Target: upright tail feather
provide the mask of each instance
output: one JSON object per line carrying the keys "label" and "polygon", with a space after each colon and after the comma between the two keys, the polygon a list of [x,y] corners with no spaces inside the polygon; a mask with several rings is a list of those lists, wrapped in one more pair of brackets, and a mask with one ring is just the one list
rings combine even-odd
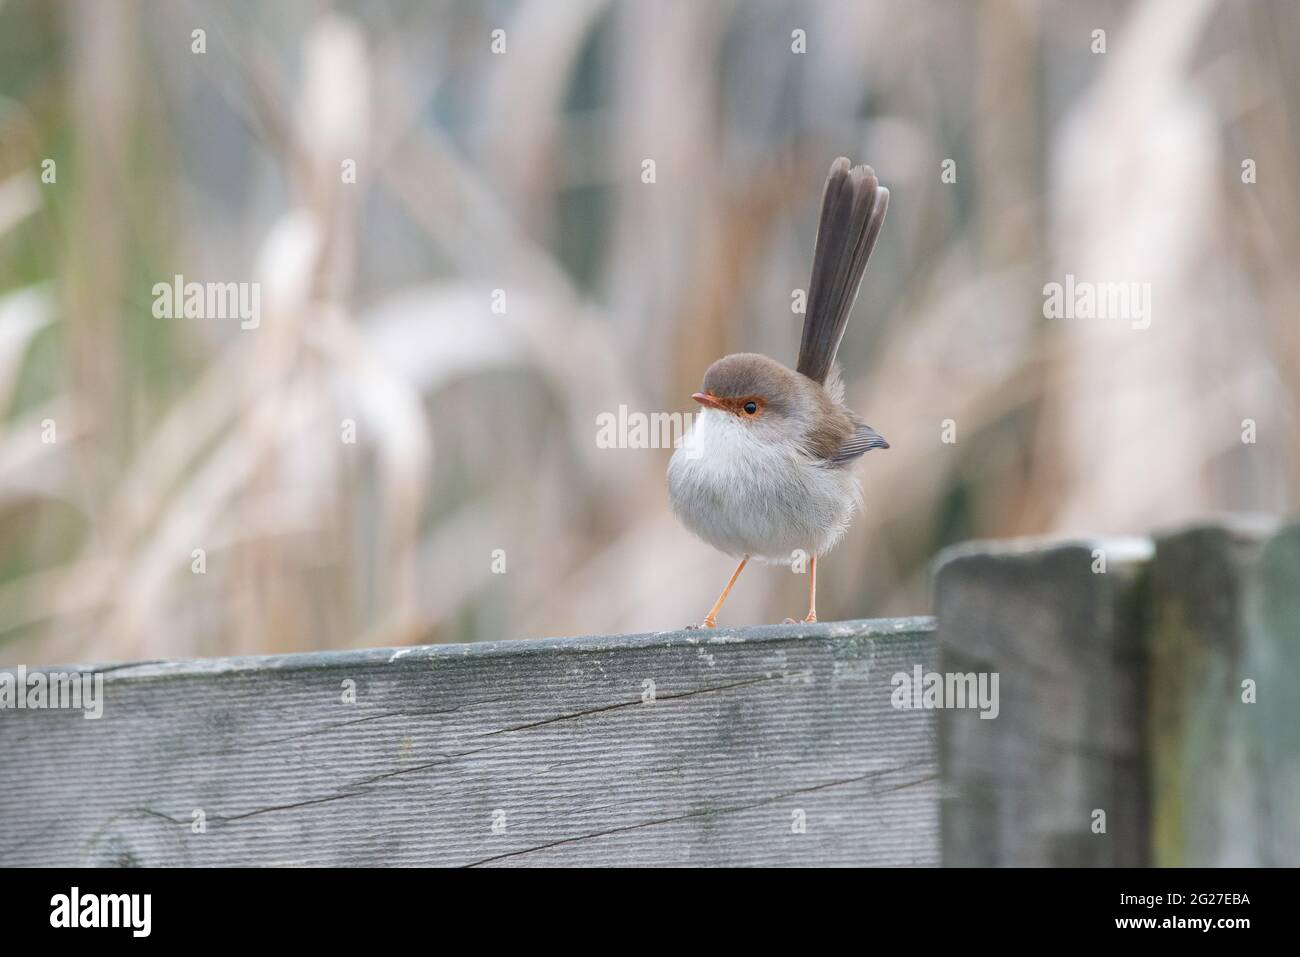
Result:
{"label": "upright tail feather", "polygon": [[879,184],[871,166],[850,167],[849,159],[840,156],[832,165],[826,184],[814,255],[811,281],[796,371],[820,383],[824,383],[831,369],[859,288],[864,271],[884,220],[890,192]]}

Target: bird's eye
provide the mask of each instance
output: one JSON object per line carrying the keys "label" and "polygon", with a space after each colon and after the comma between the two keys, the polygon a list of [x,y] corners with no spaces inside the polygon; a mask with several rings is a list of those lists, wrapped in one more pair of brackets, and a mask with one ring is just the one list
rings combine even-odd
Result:
{"label": "bird's eye", "polygon": [[744,411],[751,416],[757,412],[757,404],[752,400],[745,403],[743,407]]}

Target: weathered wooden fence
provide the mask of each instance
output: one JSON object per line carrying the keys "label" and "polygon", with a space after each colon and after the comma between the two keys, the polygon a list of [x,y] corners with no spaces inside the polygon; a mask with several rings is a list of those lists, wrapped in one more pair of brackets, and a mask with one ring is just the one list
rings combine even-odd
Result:
{"label": "weathered wooden fence", "polygon": [[934,663],[933,624],[917,619],[725,632],[547,640],[128,666],[106,675],[104,717],[86,721],[79,712],[10,712],[3,717],[3,765],[0,769],[0,860],[15,864],[689,864],[938,863],[938,784],[932,715],[891,709],[888,676],[917,662]]}
{"label": "weathered wooden fence", "polygon": [[[1300,528],[1206,527],[1148,541],[972,544],[941,555],[937,573],[937,622],[924,618],[201,661],[143,663],[104,669],[104,716],[88,721],[79,710],[0,710],[0,865],[43,865],[1070,864],[1300,864]],[[998,675],[995,708],[899,708],[919,675]]]}
{"label": "weathered wooden fence", "polygon": [[945,863],[1030,865],[1293,866],[1300,864],[1300,525],[1281,527],[1242,522],[1195,528],[1146,540],[968,546],[942,557],[936,581],[941,670],[997,670],[1002,693],[999,719],[983,722],[967,711],[940,711],[940,737],[944,778],[943,843]]}

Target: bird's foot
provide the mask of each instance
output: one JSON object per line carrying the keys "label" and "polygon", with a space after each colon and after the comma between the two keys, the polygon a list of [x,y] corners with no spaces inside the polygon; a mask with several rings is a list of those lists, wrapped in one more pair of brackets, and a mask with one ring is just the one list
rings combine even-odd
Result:
{"label": "bird's foot", "polygon": [[782,624],[787,625],[795,625],[800,623],[800,622],[790,617],[788,617],[783,620]]}
{"label": "bird's foot", "polygon": [[815,615],[811,615],[801,620],[797,620],[789,617],[783,620],[782,624],[789,625],[796,625],[802,623],[816,623],[817,619]]}
{"label": "bird's foot", "polygon": [[716,628],[716,621],[708,618],[706,618],[702,623],[694,624],[688,624],[684,630],[695,630],[712,629]]}

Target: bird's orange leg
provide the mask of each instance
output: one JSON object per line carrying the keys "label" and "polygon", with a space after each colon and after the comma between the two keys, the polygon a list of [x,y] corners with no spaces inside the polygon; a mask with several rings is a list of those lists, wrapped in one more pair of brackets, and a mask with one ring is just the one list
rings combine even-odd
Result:
{"label": "bird's orange leg", "polygon": [[704,620],[703,627],[712,628],[716,627],[716,617],[731,590],[748,560],[748,556],[744,556],[723,591]]}
{"label": "bird's orange leg", "polygon": [[816,608],[816,558],[814,555],[810,560],[810,594],[809,598],[810,606],[808,616],[803,620],[807,623],[814,623],[817,621]]}

